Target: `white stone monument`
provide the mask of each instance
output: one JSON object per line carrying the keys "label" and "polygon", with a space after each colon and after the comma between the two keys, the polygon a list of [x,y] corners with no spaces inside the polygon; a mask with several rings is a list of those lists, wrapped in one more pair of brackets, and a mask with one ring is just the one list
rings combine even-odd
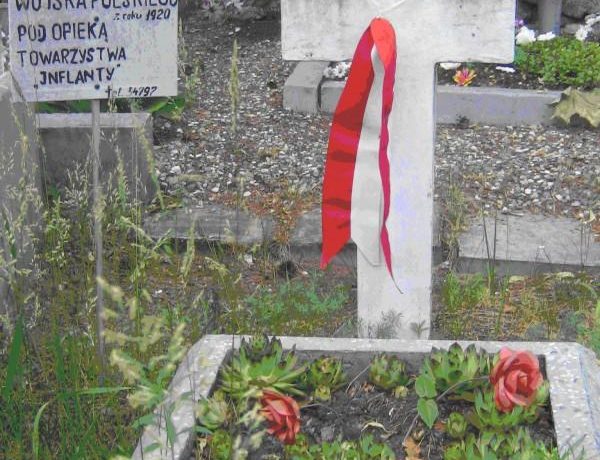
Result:
{"label": "white stone monument", "polygon": [[397,64],[394,107],[390,119],[390,173],[392,177],[391,208],[387,226],[396,230],[390,242],[398,291],[384,263],[375,267],[358,251],[358,318],[363,325],[376,324],[388,312],[402,315],[399,336],[403,338],[427,338],[430,324],[431,304],[433,195],[433,169],[435,126],[435,64],[443,61],[509,63],[513,61],[514,43],[515,0],[282,0],[282,53],[285,60],[309,60],[338,61],[352,58],[358,40],[373,18],[382,17],[391,22],[395,29],[397,40]]}

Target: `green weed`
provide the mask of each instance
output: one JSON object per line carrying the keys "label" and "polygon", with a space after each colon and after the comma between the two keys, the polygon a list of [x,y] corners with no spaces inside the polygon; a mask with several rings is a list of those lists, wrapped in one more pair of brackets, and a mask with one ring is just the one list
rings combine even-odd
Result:
{"label": "green weed", "polygon": [[251,331],[258,332],[265,332],[277,335],[291,334],[298,335],[312,335],[323,330],[323,325],[330,322],[332,314],[341,310],[348,300],[348,294],[346,288],[339,286],[325,293],[323,287],[326,282],[324,275],[320,274],[314,274],[307,281],[294,279],[285,282],[275,289],[259,287],[256,292],[247,299],[247,310],[250,317]]}

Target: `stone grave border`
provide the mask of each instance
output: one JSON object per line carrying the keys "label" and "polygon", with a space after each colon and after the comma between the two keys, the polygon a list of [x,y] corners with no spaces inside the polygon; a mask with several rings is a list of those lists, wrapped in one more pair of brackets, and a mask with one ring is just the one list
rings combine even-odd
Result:
{"label": "stone grave border", "polygon": [[[524,90],[493,87],[461,87],[437,85],[437,123],[456,123],[460,117],[467,117],[471,122],[494,125],[516,125],[551,124],[553,111],[549,104],[560,99],[561,91]],[[344,86],[344,82],[323,79],[323,71],[329,63],[323,61],[299,62],[285,83],[283,101],[285,109],[306,113],[333,113]]]}
{"label": "stone grave border", "polygon": [[[481,217],[469,220],[468,230],[461,235],[458,243],[459,249],[456,268],[460,273],[486,273],[489,263],[493,264],[498,275],[526,275],[562,271],[584,271],[591,274],[600,273],[600,244],[594,242],[588,228],[576,227],[576,222],[570,219],[531,215],[523,217],[502,215],[498,217],[498,234],[496,243],[490,242],[490,250],[496,253],[495,261],[488,261]],[[273,218],[255,216],[245,210],[228,208],[216,204],[200,207],[175,209],[145,216],[143,229],[154,238],[168,237],[180,240],[188,240],[190,227],[195,223],[195,239],[207,243],[254,245],[272,242],[274,236],[276,224]],[[293,258],[299,262],[308,257],[319,258],[321,249],[321,214],[319,209],[314,209],[301,215],[290,233],[289,246]],[[434,202],[433,247],[433,266],[444,262],[440,225],[441,208],[439,202]],[[349,267],[356,267],[356,246],[350,242],[334,262]],[[589,244],[581,262],[576,255],[565,260],[557,255],[569,251],[576,253],[585,246],[577,247],[584,235]],[[494,234],[494,219],[490,217],[485,220],[489,236]],[[513,247],[507,245],[508,241],[520,242]],[[561,236],[557,239],[553,235],[558,231]]]}
{"label": "stone grave border", "polygon": [[[503,346],[519,349],[527,349],[544,358],[550,385],[550,395],[558,445],[561,450],[567,449],[583,438],[579,448],[584,448],[587,459],[600,458],[600,370],[593,352],[575,343],[547,342],[463,342],[463,346],[473,343],[491,353],[495,353]],[[193,430],[196,421],[194,401],[208,396],[215,385],[219,369],[232,350],[238,347],[240,337],[217,335],[208,335],[195,344],[187,353],[170,386],[168,401],[176,403],[172,418],[177,434],[171,458],[171,451],[158,450],[142,455],[140,446],[158,442],[166,446],[166,428],[146,427],[132,459],[147,460],[167,458],[178,460],[187,460],[192,451],[195,437]],[[331,352],[369,352],[428,353],[433,347],[448,348],[453,342],[447,341],[350,339],[282,337],[284,349],[289,349],[295,345],[297,350]]]}

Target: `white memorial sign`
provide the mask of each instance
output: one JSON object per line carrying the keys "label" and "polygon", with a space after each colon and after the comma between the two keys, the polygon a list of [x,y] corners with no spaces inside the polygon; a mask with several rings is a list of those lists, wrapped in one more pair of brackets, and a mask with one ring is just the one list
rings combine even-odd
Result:
{"label": "white memorial sign", "polygon": [[[282,0],[282,57],[287,60],[312,60],[335,61],[350,59],[362,33],[374,17],[383,17],[393,25],[397,39],[397,63],[394,104],[390,119],[390,147],[391,205],[387,228],[394,228],[390,241],[396,286],[384,264],[373,265],[358,251],[358,316],[363,325],[376,324],[390,311],[401,315],[402,326],[399,335],[406,338],[420,336],[426,338],[430,326],[431,304],[433,195],[433,159],[435,131],[435,63],[448,61],[459,62],[475,61],[509,63],[513,61],[514,39],[515,0]],[[377,121],[369,118],[382,116],[367,109],[365,124],[377,125]],[[378,93],[370,96],[381,101],[381,86]],[[380,202],[372,204],[378,210]]]}
{"label": "white memorial sign", "polygon": [[54,100],[124,98],[171,96],[177,95],[177,58],[178,0],[9,0],[10,59],[12,72],[27,101],[50,101]]}

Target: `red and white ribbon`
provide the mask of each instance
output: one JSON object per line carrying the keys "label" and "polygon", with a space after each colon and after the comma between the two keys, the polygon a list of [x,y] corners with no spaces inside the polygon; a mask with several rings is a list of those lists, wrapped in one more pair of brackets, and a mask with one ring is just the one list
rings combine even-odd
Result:
{"label": "red and white ribbon", "polygon": [[351,238],[365,257],[374,265],[379,265],[382,253],[389,272],[393,279],[392,258],[387,224],[390,208],[390,173],[388,120],[393,106],[396,65],[396,39],[393,27],[386,19],[377,18],[372,21],[360,40],[355,53],[347,82],[336,109],[330,134],[324,177],[322,209],[323,243],[321,264],[324,268]]}

